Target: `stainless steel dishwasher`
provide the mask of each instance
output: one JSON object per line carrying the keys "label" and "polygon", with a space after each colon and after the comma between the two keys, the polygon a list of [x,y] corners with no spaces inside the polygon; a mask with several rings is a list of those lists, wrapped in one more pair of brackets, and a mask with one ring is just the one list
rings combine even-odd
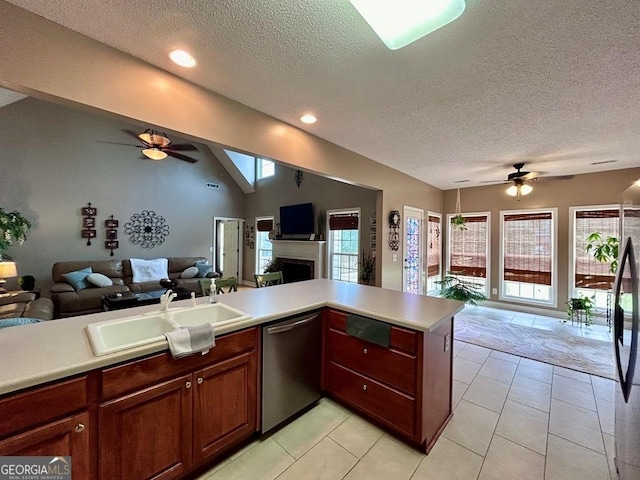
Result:
{"label": "stainless steel dishwasher", "polygon": [[283,320],[263,327],[262,398],[262,433],[266,432],[319,399],[321,395],[320,381],[321,371],[321,312],[317,311]]}

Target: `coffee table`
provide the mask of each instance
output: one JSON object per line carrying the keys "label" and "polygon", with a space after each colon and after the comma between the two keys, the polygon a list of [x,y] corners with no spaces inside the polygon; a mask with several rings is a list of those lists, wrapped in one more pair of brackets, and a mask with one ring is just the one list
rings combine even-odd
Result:
{"label": "coffee table", "polygon": [[[108,295],[102,297],[102,307],[103,311],[109,311],[160,303],[161,296],[166,293],[165,289],[141,293],[125,292]],[[180,300],[189,299],[191,295],[191,291],[183,288],[178,288],[173,290],[177,295],[176,300]]]}

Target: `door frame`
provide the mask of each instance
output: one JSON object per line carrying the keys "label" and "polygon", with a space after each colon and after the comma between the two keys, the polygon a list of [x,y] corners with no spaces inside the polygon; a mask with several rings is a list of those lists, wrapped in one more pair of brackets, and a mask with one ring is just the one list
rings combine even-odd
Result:
{"label": "door frame", "polygon": [[238,221],[239,225],[238,246],[238,283],[241,283],[243,279],[243,263],[244,229],[245,219],[234,217],[223,217],[215,216],[213,217],[212,251],[212,259],[213,271],[218,271],[221,265],[218,265],[217,256],[218,258],[218,241],[217,234],[219,221]]}

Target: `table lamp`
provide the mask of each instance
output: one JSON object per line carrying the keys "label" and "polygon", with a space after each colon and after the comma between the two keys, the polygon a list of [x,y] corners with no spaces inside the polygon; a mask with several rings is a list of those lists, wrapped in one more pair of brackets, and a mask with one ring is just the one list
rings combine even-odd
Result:
{"label": "table lamp", "polygon": [[6,282],[6,278],[15,277],[18,275],[17,272],[16,263],[12,262],[0,261],[0,294],[8,293],[4,286]]}

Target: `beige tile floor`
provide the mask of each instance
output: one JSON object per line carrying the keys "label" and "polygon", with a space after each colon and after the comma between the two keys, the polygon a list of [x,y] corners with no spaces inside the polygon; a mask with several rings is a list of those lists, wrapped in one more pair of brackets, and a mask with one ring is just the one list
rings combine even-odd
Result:
{"label": "beige tile floor", "polygon": [[275,433],[252,443],[202,476],[197,480],[252,480],[283,479],[410,480],[436,479],[481,480],[499,479],[510,480],[608,480],[617,478],[613,465],[613,433],[614,381],[456,341],[454,345],[454,416],[428,456],[408,446],[331,400],[323,398],[316,407]]}

